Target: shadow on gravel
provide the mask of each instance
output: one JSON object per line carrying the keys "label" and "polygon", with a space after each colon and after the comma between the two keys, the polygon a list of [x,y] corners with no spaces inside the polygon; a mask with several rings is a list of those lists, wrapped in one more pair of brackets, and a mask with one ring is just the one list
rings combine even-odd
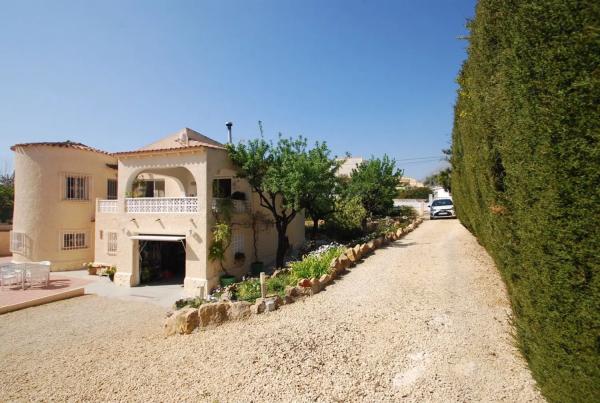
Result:
{"label": "shadow on gravel", "polygon": [[[380,249],[395,248],[404,248],[410,246],[416,245],[417,243],[418,242],[410,242],[406,243],[392,243],[385,246]],[[425,243],[418,243],[420,244],[427,244]]]}

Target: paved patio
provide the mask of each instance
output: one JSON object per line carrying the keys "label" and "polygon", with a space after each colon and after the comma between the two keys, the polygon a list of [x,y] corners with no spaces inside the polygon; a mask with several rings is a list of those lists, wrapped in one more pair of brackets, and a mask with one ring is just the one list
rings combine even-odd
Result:
{"label": "paved patio", "polygon": [[[182,284],[168,284],[144,285],[130,288],[117,286],[106,277],[89,275],[87,270],[77,270],[73,271],[52,272],[50,276],[50,283],[48,287],[37,286],[23,290],[19,288],[0,290],[0,313],[16,310],[6,308],[14,306],[18,309],[56,301],[62,299],[85,294],[94,294],[102,297],[151,303],[163,307],[170,308],[175,301],[185,297]],[[0,263],[12,261],[12,257],[0,257]],[[74,292],[82,287],[84,292]]]}
{"label": "paved patio", "polygon": [[19,287],[15,287],[0,289],[0,314],[3,313],[60,300],[77,296],[84,294],[84,286],[90,282],[89,280],[64,276],[59,273],[51,273],[48,286],[35,285],[24,290]]}
{"label": "paved patio", "polygon": [[85,287],[85,294],[93,294],[104,297],[135,301],[152,303],[164,307],[171,307],[176,300],[185,297],[183,284],[168,284],[142,285],[134,287],[120,287],[111,282],[108,277],[100,276],[92,276],[87,273],[87,270],[77,270],[75,271],[61,272],[61,275],[74,279],[83,279],[89,282]]}

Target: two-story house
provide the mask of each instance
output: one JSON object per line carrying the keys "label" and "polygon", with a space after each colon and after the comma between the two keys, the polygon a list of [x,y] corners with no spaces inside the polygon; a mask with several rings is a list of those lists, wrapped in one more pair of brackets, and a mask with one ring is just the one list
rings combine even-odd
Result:
{"label": "two-story house", "polygon": [[[268,263],[274,261],[277,244],[276,229],[266,221],[258,226],[257,243],[258,256],[254,256],[252,214],[261,211],[266,218],[270,213],[260,206],[258,198],[245,180],[236,177],[236,172],[223,145],[193,130],[187,128],[137,150],[124,152],[108,153],[75,142],[17,144],[11,148],[15,153],[15,206],[11,247],[15,261],[51,260],[53,270],[81,269],[83,262],[94,261],[116,266],[115,283],[124,287],[161,280],[181,281],[188,295],[205,295],[217,284],[222,273],[220,264],[207,258],[216,217],[214,213],[222,199],[232,199],[232,239],[224,265],[229,273],[239,276],[247,273],[251,262],[257,259]],[[301,213],[289,226],[287,235],[292,247],[297,247],[304,241],[304,217]]]}

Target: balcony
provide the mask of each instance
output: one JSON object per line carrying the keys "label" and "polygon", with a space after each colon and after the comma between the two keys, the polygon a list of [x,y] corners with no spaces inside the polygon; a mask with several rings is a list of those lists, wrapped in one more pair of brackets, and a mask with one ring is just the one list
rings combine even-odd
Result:
{"label": "balcony", "polygon": [[195,213],[199,212],[198,197],[144,197],[142,198],[125,198],[125,209],[127,213]]}
{"label": "balcony", "polygon": [[117,213],[118,211],[118,205],[117,200],[97,200],[97,212],[100,213]]}

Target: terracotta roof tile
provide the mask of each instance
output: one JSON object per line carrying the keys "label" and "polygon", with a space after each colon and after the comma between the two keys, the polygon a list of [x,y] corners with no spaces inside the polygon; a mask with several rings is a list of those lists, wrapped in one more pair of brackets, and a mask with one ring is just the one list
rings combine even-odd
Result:
{"label": "terracotta roof tile", "polygon": [[117,152],[111,154],[117,156],[121,156],[141,154],[150,154],[154,153],[154,154],[166,151],[166,152],[173,151],[184,151],[194,149],[205,148],[209,148],[225,150],[225,146],[218,146],[206,143],[198,143],[192,146],[182,147],[178,147],[155,149],[146,149],[129,151]]}
{"label": "terracotta roof tile", "polygon": [[82,143],[67,140],[62,142],[38,142],[24,143],[16,144],[10,147],[11,150],[14,151],[18,148],[24,147],[37,146],[46,146],[57,147],[78,149],[88,151],[109,155],[113,155],[111,153],[88,146]]}

